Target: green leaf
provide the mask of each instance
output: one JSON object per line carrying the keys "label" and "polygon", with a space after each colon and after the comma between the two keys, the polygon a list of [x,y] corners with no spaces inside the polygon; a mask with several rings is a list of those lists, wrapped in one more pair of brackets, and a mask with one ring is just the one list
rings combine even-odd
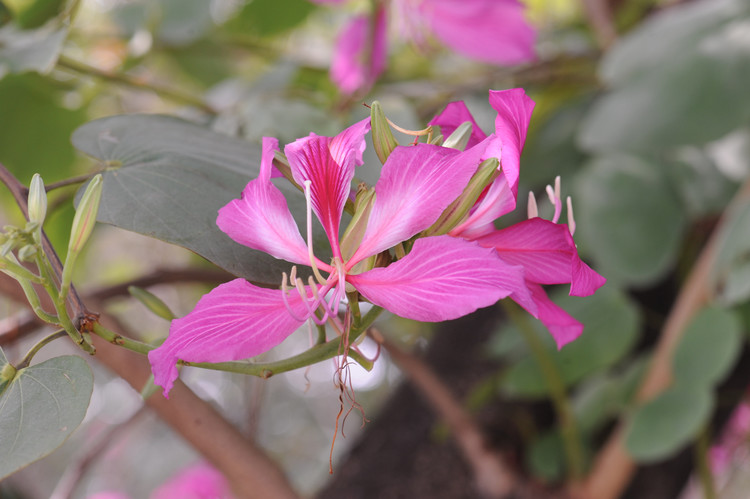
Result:
{"label": "green leaf", "polygon": [[234,32],[259,36],[272,36],[293,28],[305,20],[315,7],[312,3],[306,0],[254,0],[245,4],[236,16],[227,23],[227,27]]}
{"label": "green leaf", "polygon": [[741,326],[738,317],[731,311],[718,308],[710,307],[702,310],[690,323],[676,348],[672,363],[674,375],[678,382],[687,386],[701,385],[709,388],[722,381],[734,365],[740,353],[742,342]]}
{"label": "green leaf", "polygon": [[531,470],[532,474],[546,482],[553,482],[562,478],[565,470],[565,464],[566,458],[562,439],[558,431],[549,431],[532,440],[526,454],[526,460],[527,468]]}
{"label": "green leaf", "polygon": [[[0,447],[2,454],[0,461],[0,479],[47,455],[62,444],[80,424],[85,416],[93,388],[93,377],[90,369],[84,360],[76,356],[62,356],[18,371],[15,377],[0,395]],[[0,369],[9,362],[0,349]]]}
{"label": "green leaf", "polygon": [[[72,139],[75,147],[110,167],[104,174],[103,195],[97,220],[188,248],[235,275],[274,286],[279,285],[282,271],[289,272],[291,264],[235,243],[216,226],[217,211],[233,199],[239,198],[242,190],[249,180],[257,177],[259,170],[260,150],[246,141],[216,133],[206,128],[171,117],[155,115],[122,115],[93,121],[76,130]],[[304,195],[284,179],[280,179],[279,186],[299,224],[303,224],[306,216]],[[325,261],[327,257],[323,249],[329,247],[321,229],[315,247],[316,254]]]}
{"label": "green leaf", "polygon": [[750,201],[745,201],[732,211],[720,236],[719,249],[713,272],[713,281],[712,285],[720,303],[727,305],[735,305],[747,301],[750,297]]}
{"label": "green leaf", "polygon": [[674,264],[686,224],[687,217],[660,164],[636,157],[623,155],[611,155],[594,159],[576,176],[574,189],[580,240],[585,247],[595,258],[598,271],[609,279],[628,284],[644,285],[652,282],[664,275]]}
{"label": "green leaf", "polygon": [[637,462],[648,463],[658,461],[669,456],[690,442],[707,422],[714,406],[713,393],[705,387],[686,385],[677,383],[659,396],[639,408],[634,414],[626,430],[625,444],[628,452]]}
{"label": "green leaf", "polygon": [[[584,297],[574,297],[558,294],[553,298],[555,302],[584,324],[584,331],[579,338],[558,351],[548,332],[540,322],[534,321],[535,330],[545,339],[549,353],[557,367],[564,383],[570,385],[595,372],[600,371],[614,364],[630,351],[637,341],[640,323],[637,307],[620,291],[612,285],[605,285],[592,296]],[[528,354],[509,369],[503,383],[504,389],[512,395],[531,397],[545,396],[549,391],[536,360]],[[510,328],[504,334],[521,334],[516,329]]]}
{"label": "green leaf", "polygon": [[0,79],[8,73],[21,73],[31,71],[46,73],[52,70],[57,60],[68,32],[68,28],[60,25],[57,21],[52,21],[39,28],[31,30],[22,30],[11,23],[0,28]]}

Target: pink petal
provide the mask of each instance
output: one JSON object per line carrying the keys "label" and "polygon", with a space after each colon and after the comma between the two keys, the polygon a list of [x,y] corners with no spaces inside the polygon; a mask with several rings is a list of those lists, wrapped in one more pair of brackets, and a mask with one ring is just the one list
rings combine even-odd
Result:
{"label": "pink petal", "polygon": [[411,252],[400,260],[384,268],[376,268],[359,275],[350,275],[346,278],[362,295],[373,303],[403,317],[416,320],[433,322],[457,318],[494,303],[512,294],[518,294],[525,303],[533,305],[523,280],[523,271],[518,267],[507,265],[499,259],[493,251],[482,247],[475,243],[447,236],[439,236],[417,239]]}
{"label": "pink petal", "polygon": [[516,206],[516,199],[511,190],[507,180],[504,176],[500,176],[490,186],[485,196],[477,202],[467,218],[450,232],[450,236],[461,237],[472,240],[489,233],[495,231],[494,221],[498,218],[514,210]]}
{"label": "pink petal", "polygon": [[336,42],[334,56],[331,67],[331,79],[344,93],[352,94],[358,91],[366,91],[373,85],[377,78],[385,69],[387,52],[386,25],[386,16],[383,8],[379,8],[376,14],[371,55],[367,53],[367,46],[370,35],[371,24],[370,17],[365,15],[355,17],[340,34]]}
{"label": "pink petal", "polygon": [[566,224],[558,224],[536,217],[476,239],[482,246],[495,248],[501,258],[509,264],[522,266],[525,271],[526,279],[534,283],[547,284],[571,283],[571,296],[587,296],[592,294],[607,281],[579,259],[576,246]]}
{"label": "pink petal", "polygon": [[474,59],[493,64],[508,65],[530,62],[536,59],[534,47],[536,32],[524,17],[525,6],[516,0],[430,0],[421,2],[420,9],[425,19],[438,39],[455,51]]}
{"label": "pink petal", "polygon": [[214,468],[206,463],[198,463],[183,470],[162,485],[152,494],[150,499],[231,499],[233,496],[228,482],[224,476]]}
{"label": "pink petal", "polygon": [[[280,343],[303,323],[292,316],[284,303],[281,290],[259,288],[242,279],[237,279],[219,286],[201,298],[192,312],[182,318],[173,320],[167,340],[159,347],[149,353],[155,384],[163,386],[165,398],[179,375],[175,364],[179,359],[191,362],[219,362],[244,359],[264,353]],[[293,291],[288,296],[289,305],[296,316],[301,318],[307,315],[306,305],[297,292]]]}
{"label": "pink petal", "polygon": [[351,126],[335,137],[325,137],[312,134],[307,137],[299,139],[285,147],[285,152],[290,164],[294,180],[302,187],[307,179],[310,183],[312,208],[323,225],[334,252],[334,256],[340,256],[338,241],[339,227],[344,206],[349,194],[356,166],[363,163],[362,157],[365,146],[364,136],[370,130],[369,117]]}
{"label": "pink petal", "polygon": [[472,132],[466,148],[470,148],[484,140],[488,136],[481,130],[463,101],[456,101],[448,104],[443,111],[430,121],[428,125],[440,126],[442,135],[446,138],[452,134],[458,126],[467,121],[472,124]]}
{"label": "pink petal", "polygon": [[263,138],[263,152],[259,177],[249,182],[243,191],[240,199],[234,200],[219,210],[216,222],[219,228],[237,242],[251,248],[263,251],[275,257],[292,262],[306,265],[310,264],[307,247],[291,214],[284,196],[270,181],[273,171],[272,163],[274,150],[278,150],[278,142],[272,138]]}
{"label": "pink petal", "polygon": [[523,302],[517,302],[542,322],[548,329],[556,342],[558,349],[578,338],[583,330],[583,325],[571,316],[564,310],[549,299],[541,285],[529,282],[527,285],[537,309],[536,312],[529,310]]}
{"label": "pink petal", "polygon": [[376,196],[362,243],[350,261],[351,266],[362,259],[380,252],[408,239],[433,224],[448,205],[460,195],[483,158],[484,152],[495,138],[493,137],[464,152],[426,144],[397,147],[391,154],[382,169],[381,176],[375,186]]}
{"label": "pink petal", "polygon": [[489,101],[491,106],[498,112],[495,122],[495,134],[501,139],[502,149],[501,167],[514,195],[517,196],[517,188],[520,166],[520,158],[525,142],[530,120],[535,104],[525,93],[523,89],[519,88],[501,91],[490,91]]}

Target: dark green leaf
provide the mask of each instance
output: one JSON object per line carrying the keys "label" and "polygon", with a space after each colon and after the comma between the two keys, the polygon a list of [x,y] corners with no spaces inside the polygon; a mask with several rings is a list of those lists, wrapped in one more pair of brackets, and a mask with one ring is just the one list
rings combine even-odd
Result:
{"label": "dark green leaf", "polygon": [[661,277],[674,264],[686,223],[686,215],[660,164],[631,156],[614,155],[595,159],[580,172],[575,182],[576,216],[580,229],[577,234],[587,250],[594,256],[598,271],[610,279],[629,284],[647,284]]}
{"label": "dark green leaf", "polygon": [[41,27],[31,30],[22,30],[13,24],[8,24],[0,28],[0,79],[8,73],[21,73],[31,71],[42,73],[47,73],[54,67],[61,50],[68,31],[67,27],[59,25],[55,20]]}
{"label": "dark green leaf", "polygon": [[[232,273],[250,280],[275,285],[279,284],[282,271],[289,271],[291,265],[261,252],[252,250],[236,243],[218,229],[215,223],[218,209],[239,196],[246,183],[258,175],[260,158],[259,149],[245,141],[216,133],[206,128],[171,117],[155,115],[125,115],[96,120],[81,127],[73,134],[73,143],[79,149],[110,167],[104,174],[104,188],[97,220],[188,248]],[[304,196],[283,178],[278,185],[286,197],[292,212],[302,224],[306,216]],[[316,244],[316,254],[325,260],[325,243]]]}
{"label": "dark green leaf", "polygon": [[309,14],[316,6],[307,0],[254,0],[247,3],[231,21],[226,26],[233,31],[244,34],[250,34],[258,36],[269,36],[278,34],[294,27],[306,19]]}
{"label": "dark green leaf", "polygon": [[531,471],[533,475],[547,482],[552,482],[561,479],[565,470],[565,463],[566,459],[562,439],[559,433],[555,431],[551,431],[541,435],[533,440],[530,445],[526,456],[527,466]]}
{"label": "dark green leaf", "polygon": [[720,237],[719,250],[713,274],[714,278],[713,285],[721,302],[728,305],[734,305],[747,301],[750,296],[750,202],[745,201],[731,212]]}
{"label": "dark green leaf", "polygon": [[[93,378],[90,369],[84,360],[75,356],[63,356],[19,370],[13,380],[0,395],[0,447],[2,454],[0,461],[0,479],[45,456],[61,445],[80,424],[86,413],[93,387]],[[8,362],[0,349],[0,370]]]}
{"label": "dark green leaf", "polygon": [[672,362],[674,375],[678,382],[687,386],[694,385],[701,385],[709,388],[722,381],[729,371],[734,365],[741,351],[742,339],[739,319],[733,312],[718,308],[704,308],[690,323],[676,348]]}
{"label": "dark green leaf", "polygon": [[714,404],[712,392],[704,387],[680,384],[675,384],[661,395],[639,408],[634,414],[626,430],[626,447],[629,453],[636,461],[646,463],[658,461],[669,456],[690,442],[707,422]]}

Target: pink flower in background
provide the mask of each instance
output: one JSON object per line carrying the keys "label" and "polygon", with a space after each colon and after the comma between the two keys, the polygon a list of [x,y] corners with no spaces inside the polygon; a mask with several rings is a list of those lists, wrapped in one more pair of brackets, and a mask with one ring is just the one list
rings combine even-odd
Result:
{"label": "pink flower in background", "polygon": [[181,471],[161,486],[151,495],[151,499],[234,499],[228,483],[221,473],[206,463],[198,463]]}
{"label": "pink flower in background", "polygon": [[[524,18],[524,6],[517,0],[392,0],[393,16],[399,26],[401,35],[420,46],[425,46],[431,35],[456,52],[470,58],[490,64],[507,65],[526,63],[535,60],[535,49],[536,31]],[[351,94],[359,90],[368,90],[384,69],[387,55],[386,36],[385,3],[380,3],[374,13],[357,17],[349,23],[337,39],[334,58],[331,69],[331,78],[343,92]],[[334,0],[312,0],[321,4],[337,4],[343,2]],[[373,15],[375,22],[369,21]]]}
{"label": "pink flower in background", "polygon": [[[536,306],[525,283],[522,266],[505,263],[495,250],[471,241],[446,235],[416,239],[409,254],[388,266],[357,273],[355,265],[419,234],[436,222],[445,209],[461,194],[482,161],[499,151],[501,139],[493,134],[464,151],[427,144],[395,148],[383,166],[362,240],[343,245],[339,238],[341,216],[350,192],[356,166],[363,164],[364,138],[370,127],[368,119],[355,124],[334,137],[308,136],[284,147],[295,182],[304,187],[308,201],[307,244],[301,236],[281,192],[270,182],[273,154],[278,145],[275,139],[265,138],[259,177],[246,185],[241,197],[221,209],[216,224],[236,242],[290,262],[313,267],[319,281],[290,278],[291,289],[262,289],[240,278],[224,284],[204,296],[189,315],[173,321],[168,339],[149,354],[155,383],[163,387],[166,396],[178,375],[177,359],[193,362],[218,362],[253,357],[279,344],[308,319],[321,324],[336,319],[348,285],[353,286],[365,299],[403,317],[423,321],[441,321],[460,317],[509,296],[536,314]],[[314,212],[324,228],[334,258],[328,264],[313,255],[310,210]],[[319,270],[329,273],[326,278],[319,274]]]}
{"label": "pink flower in background", "polygon": [[[529,219],[501,230],[496,230],[492,221],[516,208],[520,157],[534,104],[521,88],[503,91],[490,91],[490,104],[497,112],[494,134],[500,139],[501,174],[489,187],[473,208],[466,220],[450,231],[450,235],[478,242],[481,246],[494,248],[502,260],[524,268],[526,283],[537,311],[526,309],[547,326],[559,347],[577,338],[583,330],[583,325],[549,299],[541,285],[571,283],[570,296],[590,296],[607,281],[579,258],[572,234],[574,227],[557,223],[562,211],[559,181],[554,188],[548,187],[548,194],[555,210],[552,221],[539,218],[535,212],[536,202],[530,203]],[[467,148],[486,139],[463,102],[453,102],[429,124],[440,126],[446,137],[464,122],[472,123],[472,132]],[[569,220],[573,219],[570,201],[568,201]]]}

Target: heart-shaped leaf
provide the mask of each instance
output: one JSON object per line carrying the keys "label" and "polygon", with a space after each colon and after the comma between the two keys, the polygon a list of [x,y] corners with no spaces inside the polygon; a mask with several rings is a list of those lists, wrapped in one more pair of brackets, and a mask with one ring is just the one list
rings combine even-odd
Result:
{"label": "heart-shaped leaf", "polygon": [[[75,356],[62,356],[17,371],[6,383],[0,382],[0,479],[49,454],[63,443],[81,423],[86,413],[93,388],[93,377],[90,369],[84,360]],[[0,373],[13,373],[4,354],[0,348]]]}

